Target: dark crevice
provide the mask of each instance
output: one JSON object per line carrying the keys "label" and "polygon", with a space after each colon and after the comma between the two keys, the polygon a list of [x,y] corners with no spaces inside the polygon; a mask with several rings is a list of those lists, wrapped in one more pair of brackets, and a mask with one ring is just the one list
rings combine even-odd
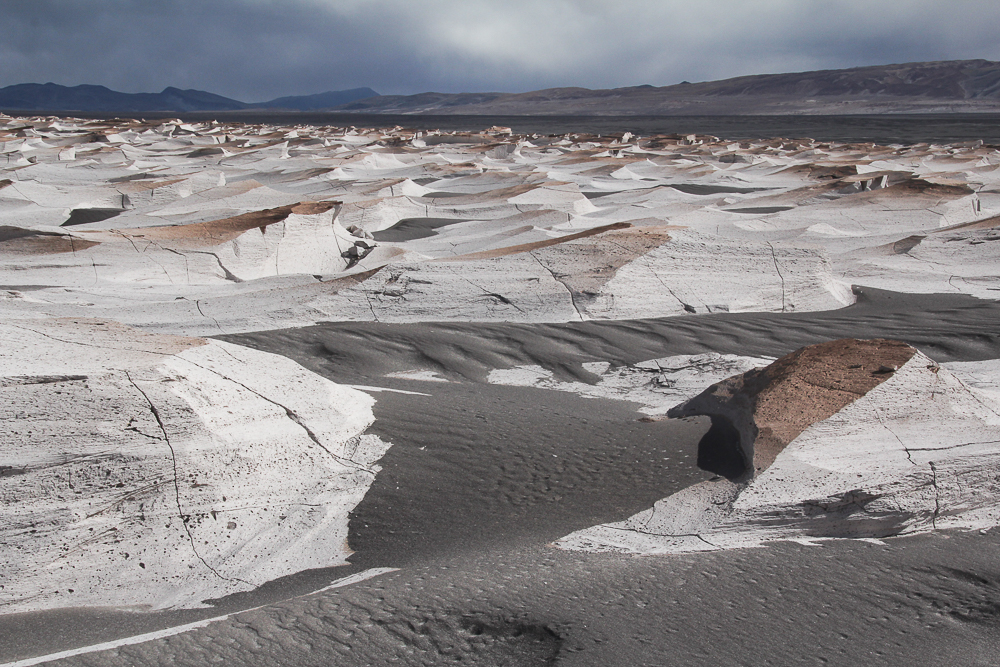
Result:
{"label": "dark crevice", "polygon": [[71,210],[69,218],[59,226],[72,226],[100,222],[117,216],[123,212],[123,209],[100,208],[84,208]]}
{"label": "dark crevice", "polygon": [[747,465],[743,457],[740,445],[740,436],[735,427],[725,418],[718,416],[711,416],[711,427],[699,442],[697,464],[699,468],[735,481],[743,477],[747,471]]}

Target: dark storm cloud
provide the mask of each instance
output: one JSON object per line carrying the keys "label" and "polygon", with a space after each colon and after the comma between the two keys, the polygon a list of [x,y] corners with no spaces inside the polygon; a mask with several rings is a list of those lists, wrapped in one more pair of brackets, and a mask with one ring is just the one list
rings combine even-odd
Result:
{"label": "dark storm cloud", "polygon": [[183,0],[7,0],[0,25],[0,85],[25,82],[96,83],[127,92],[157,91],[168,85],[203,89],[249,101],[367,85],[383,93],[482,91],[520,91],[557,86],[613,87],[649,83],[657,85],[751,74],[928,60],[976,58],[1000,59],[1000,44],[993,26],[1000,25],[1000,2],[975,1],[944,3],[933,0],[864,1],[749,0],[743,1],[589,0]]}

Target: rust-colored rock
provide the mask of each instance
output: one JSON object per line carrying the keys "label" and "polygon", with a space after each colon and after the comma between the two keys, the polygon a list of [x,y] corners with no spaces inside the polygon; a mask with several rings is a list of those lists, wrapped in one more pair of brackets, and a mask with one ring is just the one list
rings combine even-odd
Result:
{"label": "rust-colored rock", "polygon": [[441,258],[437,261],[462,261],[480,259],[487,259],[536,250],[608,232],[629,229],[632,225],[626,222],[616,222],[555,238],[491,250],[480,251],[452,257]]}
{"label": "rust-colored rock", "polygon": [[[197,246],[208,246],[219,245],[237,238],[240,234],[255,228],[263,230],[269,225],[284,221],[290,214],[313,215],[328,211],[338,206],[341,202],[333,201],[305,201],[273,208],[250,212],[227,218],[197,223],[125,229],[116,230],[115,234],[132,238],[143,238],[155,241],[168,241],[176,243],[186,243]],[[92,232],[86,231],[81,233],[106,234],[103,230]]]}
{"label": "rust-colored rock", "polygon": [[8,226],[0,226],[0,252],[11,256],[28,255],[42,255],[74,252],[98,245],[98,242],[82,239],[73,235]]}
{"label": "rust-colored rock", "polygon": [[886,380],[917,352],[914,348],[902,342],[882,339],[867,340],[841,339],[802,348],[777,360],[765,368],[756,369],[713,385],[697,396],[671,409],[667,415],[674,418],[701,415],[727,420],[739,434],[739,453],[746,467],[742,479],[751,478],[767,468],[784,448],[807,427],[831,416]]}

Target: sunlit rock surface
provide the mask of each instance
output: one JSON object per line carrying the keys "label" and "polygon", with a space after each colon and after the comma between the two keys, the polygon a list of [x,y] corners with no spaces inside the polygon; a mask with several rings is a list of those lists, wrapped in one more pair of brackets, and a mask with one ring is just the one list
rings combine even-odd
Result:
{"label": "sunlit rock surface", "polygon": [[247,590],[300,570],[342,564],[350,552],[347,543],[347,515],[370,487],[387,444],[363,432],[372,421],[371,397],[327,381],[284,358],[217,341],[147,333],[105,320],[31,319],[0,324],[0,515],[0,582],[0,613],[69,606],[190,607],[209,599]]}
{"label": "sunlit rock surface", "polygon": [[578,531],[557,542],[562,548],[635,553],[671,553],[753,546],[780,539],[877,538],[944,528],[983,529],[1000,525],[1000,456],[1000,402],[996,401],[997,360],[945,369],[911,347],[889,341],[835,341],[802,349],[767,366],[713,385],[700,395],[669,411],[674,416],[706,414],[730,424],[729,442],[702,442],[702,447],[737,449],[745,468],[680,491],[627,520]]}
{"label": "sunlit rock surface", "polygon": [[335,320],[414,321],[426,319],[543,322],[720,312],[825,310],[849,304],[852,283],[901,291],[958,292],[988,299],[997,296],[999,255],[994,216],[1000,214],[1000,153],[988,146],[885,146],[782,140],[729,142],[703,136],[517,136],[502,128],[476,133],[244,125],[86,121],[4,118],[0,127],[5,167],[0,183],[0,312],[6,317],[103,316],[159,332],[198,335],[241,332]]}
{"label": "sunlit rock surface", "polygon": [[634,402],[641,405],[640,411],[654,417],[664,417],[669,409],[679,401],[699,394],[706,384],[725,380],[733,375],[768,365],[774,359],[738,356],[730,354],[707,353],[696,355],[681,355],[645,361],[627,366],[612,367],[608,362],[591,362],[582,364],[583,368],[599,378],[595,384],[557,380],[550,371],[539,366],[518,366],[508,369],[496,369],[490,372],[487,381],[493,384],[534,387],[575,393],[594,398],[611,398]]}

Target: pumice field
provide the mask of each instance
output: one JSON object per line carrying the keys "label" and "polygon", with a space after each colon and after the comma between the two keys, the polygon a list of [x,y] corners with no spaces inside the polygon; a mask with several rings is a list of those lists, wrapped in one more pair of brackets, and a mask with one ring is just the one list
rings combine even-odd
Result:
{"label": "pumice field", "polygon": [[518,135],[501,126],[475,132],[0,116],[0,665],[634,665],[997,664],[1000,644],[1000,149],[980,142],[886,145],[787,139],[730,141],[703,135]]}

